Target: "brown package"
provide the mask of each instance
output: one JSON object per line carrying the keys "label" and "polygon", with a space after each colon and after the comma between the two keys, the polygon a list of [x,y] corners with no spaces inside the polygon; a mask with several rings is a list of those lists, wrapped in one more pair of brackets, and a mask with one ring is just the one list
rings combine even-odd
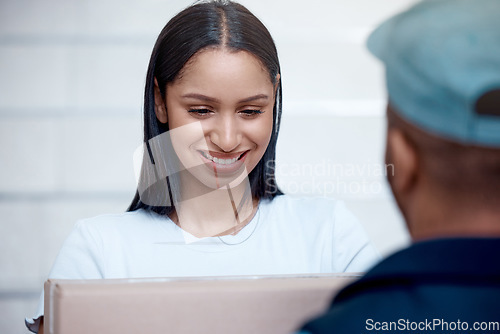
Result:
{"label": "brown package", "polygon": [[149,333],[202,334],[207,333],[256,334],[288,334],[298,329],[302,323],[326,310],[334,294],[341,288],[360,275],[354,274],[338,274],[333,275],[242,276],[232,277],[127,279],[113,280],[48,280],[45,284],[45,317],[44,330],[46,334],[96,334],[100,333],[113,334]]}

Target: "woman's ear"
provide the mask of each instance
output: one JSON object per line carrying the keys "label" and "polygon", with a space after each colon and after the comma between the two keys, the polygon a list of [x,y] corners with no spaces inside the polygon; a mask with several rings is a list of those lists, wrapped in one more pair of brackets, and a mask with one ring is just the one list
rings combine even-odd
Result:
{"label": "woman's ear", "polygon": [[275,80],[274,89],[274,94],[276,97],[277,90],[279,86],[280,82],[280,74],[279,72],[276,76]]}
{"label": "woman's ear", "polygon": [[159,121],[164,124],[166,124],[168,120],[165,101],[164,100],[161,94],[159,86],[156,78],[154,78],[154,90],[155,106],[155,110],[156,116]]}

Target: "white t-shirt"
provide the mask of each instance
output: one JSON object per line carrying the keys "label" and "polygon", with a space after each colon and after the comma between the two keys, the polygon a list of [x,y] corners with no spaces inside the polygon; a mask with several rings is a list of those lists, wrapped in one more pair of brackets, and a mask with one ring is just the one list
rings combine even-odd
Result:
{"label": "white t-shirt", "polygon": [[[372,245],[359,222],[346,208],[342,202],[323,198],[297,198],[283,195],[271,200],[262,200],[255,216],[238,234],[219,237],[197,238],[184,231],[168,218],[149,211],[141,210],[119,214],[105,215],[78,221],[63,245],[48,278],[69,279],[100,279],[123,278],[252,275],[352,272],[364,272],[379,260],[379,254]],[[37,331],[40,317],[43,313],[43,292],[35,317],[26,319],[26,324],[30,330]]]}

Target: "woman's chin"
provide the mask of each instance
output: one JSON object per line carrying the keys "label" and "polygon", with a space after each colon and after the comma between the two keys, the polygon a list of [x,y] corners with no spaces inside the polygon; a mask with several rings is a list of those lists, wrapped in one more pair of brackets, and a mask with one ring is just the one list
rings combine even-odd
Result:
{"label": "woman's chin", "polygon": [[242,184],[245,180],[248,182],[248,174],[244,164],[240,164],[239,168],[235,169],[226,169],[222,168],[220,169],[216,167],[211,171],[210,175],[194,175],[201,183],[210,188],[215,190],[228,187],[233,188],[238,186]]}

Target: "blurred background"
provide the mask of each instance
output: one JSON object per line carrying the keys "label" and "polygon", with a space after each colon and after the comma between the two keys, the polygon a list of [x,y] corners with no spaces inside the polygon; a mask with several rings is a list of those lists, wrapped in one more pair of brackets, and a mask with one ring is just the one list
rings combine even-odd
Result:
{"label": "blurred background", "polygon": [[[158,33],[172,16],[193,2],[182,0],[45,0],[0,0],[0,228],[0,333],[27,333],[23,319],[34,312],[43,283],[61,244],[78,219],[105,213],[124,212],[136,191],[132,155],[142,140],[142,97],[148,60]],[[323,196],[341,198],[362,222],[382,255],[386,256],[408,242],[408,236],[385,181],[386,168],[383,164],[385,95],[382,66],[364,49],[365,39],[377,23],[410,5],[416,0],[308,0],[242,0],[243,4],[265,23],[276,41],[282,66],[283,96],[283,117],[278,149],[277,175],[279,184],[285,192],[298,196]]]}

